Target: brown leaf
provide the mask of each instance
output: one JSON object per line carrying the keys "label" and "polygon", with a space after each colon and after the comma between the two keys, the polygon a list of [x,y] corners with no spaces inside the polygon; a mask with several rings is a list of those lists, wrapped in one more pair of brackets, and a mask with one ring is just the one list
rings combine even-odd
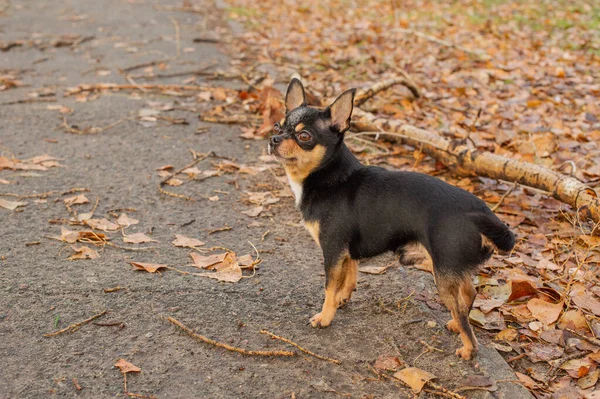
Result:
{"label": "brown leaf", "polygon": [[117,224],[126,228],[132,225],[135,225],[139,223],[139,220],[132,218],[130,218],[127,214],[123,213],[118,217],[117,222]]}
{"label": "brown leaf", "polygon": [[556,345],[540,343],[532,343],[525,348],[527,354],[531,361],[536,362],[545,361],[545,362],[559,358],[564,355],[564,349],[563,349]]}
{"label": "brown leaf", "polygon": [[105,231],[114,231],[119,229],[119,225],[113,223],[105,218],[101,218],[103,219],[91,219],[84,221],[85,224],[94,229]]}
{"label": "brown leaf", "polygon": [[396,356],[381,354],[377,359],[373,367],[378,370],[391,371],[396,371],[405,366],[405,362]]}
{"label": "brown leaf", "polygon": [[74,245],[70,247],[76,252],[67,259],[72,260],[91,259],[95,259],[99,257],[99,255],[97,251],[86,246],[80,246],[78,247]]}
{"label": "brown leaf", "polygon": [[142,370],[138,367],[127,361],[121,358],[115,363],[114,367],[116,367],[120,369],[120,371],[124,374],[131,372],[141,372]]}
{"label": "brown leaf", "polygon": [[591,294],[585,292],[578,295],[573,296],[572,299],[573,303],[578,307],[589,311],[593,313],[597,316],[600,316],[600,301]]}
{"label": "brown leaf", "polygon": [[516,340],[518,336],[518,332],[516,329],[512,328],[506,328],[499,332],[494,338],[494,340],[500,341],[511,342]]}
{"label": "brown leaf", "polygon": [[208,269],[210,270],[215,269],[215,265],[222,263],[225,259],[228,253],[226,252],[224,253],[211,255],[207,256],[203,256],[197,253],[193,252],[189,254],[192,258],[195,266],[199,268]]}
{"label": "brown leaf", "polygon": [[554,304],[543,300],[538,298],[533,298],[527,303],[527,307],[531,312],[532,316],[546,325],[549,325],[553,323],[557,320],[561,313],[563,308],[563,303],[561,302]]}
{"label": "brown leaf", "polygon": [[250,208],[252,209],[245,211],[240,212],[244,214],[245,214],[251,217],[255,217],[259,216],[264,209],[264,207],[262,206],[256,206],[258,207]]}
{"label": "brown leaf", "polygon": [[225,282],[235,283],[242,279],[242,270],[237,262],[234,262],[224,268],[225,262],[213,273],[200,273],[195,275],[209,278],[214,279]]}
{"label": "brown leaf", "polygon": [[181,180],[176,178],[172,178],[167,181],[166,182],[167,185],[175,187],[182,185],[184,182]]}
{"label": "brown leaf", "polygon": [[89,203],[89,201],[85,195],[82,194],[75,196],[63,199],[65,205],[69,206],[82,204]]}
{"label": "brown leaf", "polygon": [[359,271],[366,274],[372,274],[379,275],[384,274],[391,265],[386,265],[384,266],[363,266],[359,267]]}
{"label": "brown leaf", "polygon": [[11,201],[0,198],[0,207],[10,210],[14,210],[18,208],[19,207],[26,206],[28,202]]}
{"label": "brown leaf", "polygon": [[560,329],[570,328],[576,330],[587,330],[588,326],[587,321],[584,314],[581,310],[577,309],[571,309],[565,312],[557,324]]}
{"label": "brown leaf", "polygon": [[163,268],[169,267],[167,266],[169,265],[161,264],[146,263],[138,262],[128,262],[138,270],[142,270],[146,271],[150,273],[154,273]]}
{"label": "brown leaf", "polygon": [[394,373],[393,376],[398,379],[410,386],[412,390],[415,394],[420,393],[426,383],[437,377],[433,374],[415,367],[409,367]]}
{"label": "brown leaf", "polygon": [[179,247],[186,247],[193,248],[195,247],[204,245],[205,243],[199,240],[192,238],[179,234],[175,234],[176,238],[172,243],[174,246]]}
{"label": "brown leaf", "polygon": [[537,290],[531,282],[527,281],[515,280],[511,280],[511,293],[506,302],[511,302],[524,297],[532,296],[537,295]]}
{"label": "brown leaf", "polygon": [[151,242],[157,242],[159,241],[155,240],[148,236],[142,233],[133,233],[135,234],[128,235],[123,237],[123,241],[126,243],[130,243],[135,244]]}
{"label": "brown leaf", "polygon": [[532,378],[526,375],[519,372],[514,372],[517,377],[526,388],[531,389],[535,389],[538,385]]}
{"label": "brown leaf", "polygon": [[586,376],[582,378],[581,378],[577,381],[577,385],[582,389],[587,389],[593,387],[597,382],[600,375],[600,370],[596,370],[591,372]]}

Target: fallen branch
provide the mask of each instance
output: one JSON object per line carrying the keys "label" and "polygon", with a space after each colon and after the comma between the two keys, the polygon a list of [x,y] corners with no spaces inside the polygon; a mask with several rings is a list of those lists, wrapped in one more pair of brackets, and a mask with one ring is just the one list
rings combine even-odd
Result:
{"label": "fallen branch", "polygon": [[548,192],[555,198],[570,205],[585,217],[590,218],[596,222],[600,222],[600,201],[596,192],[591,188],[574,178],[538,165],[512,159],[492,153],[479,151],[459,142],[449,140],[434,133],[397,121],[378,118],[374,115],[355,108],[355,115],[359,118],[353,124],[355,130],[362,132],[358,134],[378,135],[383,134],[390,136],[389,140],[417,147],[425,153],[435,158],[447,166],[463,174],[474,174],[485,177],[513,182]]}
{"label": "fallen branch", "polygon": [[409,89],[415,98],[420,98],[420,92],[417,86],[409,75],[401,69],[400,72],[403,76],[394,77],[377,83],[369,88],[361,91],[356,96],[354,102],[357,107],[366,102],[366,101],[380,92],[386,90],[391,87],[398,84],[403,85]]}
{"label": "fallen branch", "polygon": [[340,360],[330,358],[325,356],[319,355],[311,351],[304,348],[288,339],[276,335],[266,330],[261,330],[260,333],[268,335],[274,339],[277,339],[287,343],[295,347],[301,351],[307,354],[317,358],[323,360],[336,364],[341,364]]}
{"label": "fallen branch", "polygon": [[291,357],[296,356],[296,352],[282,351],[261,351],[249,350],[237,347],[232,346],[224,343],[218,342],[203,336],[194,332],[194,331],[187,327],[177,320],[171,317],[168,317],[167,320],[171,323],[183,330],[186,333],[192,337],[208,344],[212,345],[245,355],[256,356],[276,356]]}
{"label": "fallen branch", "polygon": [[69,331],[73,332],[80,328],[81,326],[90,322],[106,314],[108,310],[104,310],[104,311],[89,318],[80,322],[72,324],[65,328],[55,332],[51,333],[44,334],[44,337],[50,337],[58,335],[63,333]]}
{"label": "fallen branch", "polygon": [[446,40],[436,38],[436,37],[419,32],[411,29],[400,28],[396,28],[391,31],[398,32],[413,35],[418,37],[443,46],[453,48],[460,51],[476,56],[485,61],[492,59],[489,55],[480,50],[471,50],[453,43]]}
{"label": "fallen branch", "polygon": [[174,197],[185,199],[191,201],[195,200],[190,197],[168,191],[162,188],[172,178],[185,170],[194,166],[203,160],[211,156],[216,156],[212,151],[197,158],[192,162],[177,170],[167,177],[160,182],[159,181],[158,190],[162,193]]}
{"label": "fallen branch", "polygon": [[596,338],[590,337],[587,336],[576,331],[572,329],[567,328],[566,330],[571,333],[575,335],[581,339],[587,342],[596,346],[600,347],[600,340]]}

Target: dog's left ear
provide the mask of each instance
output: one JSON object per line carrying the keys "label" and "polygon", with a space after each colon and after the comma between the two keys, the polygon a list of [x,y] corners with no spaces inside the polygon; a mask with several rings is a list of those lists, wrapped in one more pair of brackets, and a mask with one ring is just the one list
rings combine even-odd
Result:
{"label": "dog's left ear", "polygon": [[350,121],[353,109],[353,103],[356,89],[350,89],[341,94],[329,107],[324,110],[325,115],[329,117],[331,121],[331,127],[341,133],[342,133],[349,129],[350,125]]}
{"label": "dog's left ear", "polygon": [[288,87],[286,95],[285,102],[286,114],[296,108],[306,105],[306,98],[304,88],[300,80],[296,78],[293,78]]}

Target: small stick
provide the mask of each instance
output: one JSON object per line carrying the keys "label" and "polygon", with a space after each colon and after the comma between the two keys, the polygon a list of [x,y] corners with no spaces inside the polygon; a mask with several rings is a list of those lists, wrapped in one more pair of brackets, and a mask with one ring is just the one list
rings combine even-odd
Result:
{"label": "small stick", "polygon": [[492,59],[489,55],[480,50],[471,50],[455,44],[445,40],[439,39],[433,36],[422,33],[414,30],[401,28],[396,28],[392,30],[397,32],[410,34],[432,42],[440,45],[456,49],[463,52],[474,55],[485,61]]}
{"label": "small stick", "polygon": [[199,7],[187,6],[180,7],[174,6],[158,5],[154,5],[154,9],[161,11],[170,11],[189,12],[194,13],[205,14],[206,13],[204,9]]}
{"label": "small stick", "polygon": [[517,187],[517,183],[516,183],[506,191],[501,197],[497,204],[494,205],[491,209],[491,210],[495,212],[501,205],[505,198]]}
{"label": "small stick", "polygon": [[116,286],[116,287],[109,288],[105,288],[103,291],[106,293],[110,293],[119,291],[123,289],[125,289],[124,288],[120,286]]}
{"label": "small stick", "polygon": [[591,337],[588,337],[574,330],[567,328],[566,330],[571,333],[582,339],[587,342],[600,347],[600,339],[595,338]]}
{"label": "small stick", "polygon": [[564,357],[560,359],[557,359],[557,362],[553,361],[554,363],[551,369],[548,373],[548,377],[553,377],[556,373],[559,368],[565,363],[570,360],[581,358],[586,356],[591,352],[589,351],[586,351],[582,352],[577,352]]}
{"label": "small stick", "polygon": [[359,106],[380,92],[386,90],[394,85],[401,84],[408,88],[416,99],[420,97],[420,93],[418,88],[407,73],[401,69],[400,72],[404,76],[399,76],[382,81],[378,82],[370,87],[362,90],[356,94],[355,102],[356,106]]}
{"label": "small stick", "polygon": [[466,399],[466,397],[464,396],[449,390],[446,388],[430,381],[427,384],[436,390],[437,390],[444,393],[450,397],[457,399]]}
{"label": "small stick", "polygon": [[159,60],[153,61],[135,65],[121,69],[119,69],[121,73],[124,73],[129,72],[136,69],[143,68],[171,61],[173,59],[171,58],[167,58],[169,59]]}
{"label": "small stick", "polygon": [[176,44],[176,50],[177,58],[180,58],[181,52],[180,27],[178,21],[172,17],[169,16],[170,21],[172,22],[175,28]]}
{"label": "small stick", "polygon": [[121,246],[113,243],[106,241],[101,245],[106,245],[125,250],[132,251],[137,251],[152,250],[156,248],[157,247],[147,247],[133,248]]}
{"label": "small stick", "polygon": [[188,75],[198,75],[207,70],[217,65],[218,63],[214,62],[198,69],[186,71],[170,73],[168,74],[157,74],[149,76],[145,75],[137,75],[136,78],[148,80],[164,78],[170,78]]}
{"label": "small stick", "polygon": [[525,357],[526,355],[526,353],[522,353],[518,355],[507,359],[507,363],[511,363],[515,361],[519,360]]}
{"label": "small stick", "polygon": [[162,84],[141,84],[137,85],[129,84],[101,83],[95,84],[81,84],[74,88],[69,89],[63,94],[66,97],[83,92],[105,90],[128,90],[139,89],[139,87],[149,90],[169,90],[192,91],[204,91],[214,89],[214,87],[209,87],[193,85]]}
{"label": "small stick", "polygon": [[23,104],[27,103],[48,102],[57,102],[56,97],[41,97],[39,98],[30,98],[12,101],[0,103],[0,105],[8,105]]}
{"label": "small stick", "polygon": [[268,335],[274,339],[277,339],[287,343],[295,347],[301,351],[307,354],[315,357],[319,359],[324,360],[336,364],[340,365],[342,361],[317,354],[311,351],[304,348],[288,339],[276,335],[264,329],[260,331],[260,333]]}
{"label": "small stick", "polygon": [[227,231],[231,230],[233,228],[231,227],[226,225],[226,226],[219,228],[207,231],[209,235],[220,232]]}
{"label": "small stick", "polygon": [[425,342],[426,341],[420,340],[420,343],[425,346],[426,346],[429,351],[437,351],[443,353],[445,353],[445,351],[441,349],[434,347]]}
{"label": "small stick", "polygon": [[171,317],[168,317],[167,320],[181,329],[186,333],[192,337],[209,344],[235,352],[246,355],[257,356],[275,356],[292,357],[298,355],[294,352],[284,351],[259,351],[249,350],[237,347],[232,346],[224,343],[218,342],[203,336],[194,332],[194,331],[187,327],[177,320]]}
{"label": "small stick", "polygon": [[72,324],[67,327],[55,332],[51,333],[44,334],[44,337],[50,337],[58,335],[68,331],[73,331],[77,329],[83,325],[88,323],[106,314],[108,310],[104,310],[104,311],[89,318],[80,322]]}
{"label": "small stick", "polygon": [[78,391],[82,390],[82,388],[79,384],[77,378],[72,378],[72,382],[75,387]]}
{"label": "small stick", "polygon": [[172,178],[185,170],[194,166],[200,162],[207,158],[216,155],[212,151],[208,153],[195,159],[195,160],[183,167],[177,170],[167,177],[160,182],[159,185],[162,186]]}

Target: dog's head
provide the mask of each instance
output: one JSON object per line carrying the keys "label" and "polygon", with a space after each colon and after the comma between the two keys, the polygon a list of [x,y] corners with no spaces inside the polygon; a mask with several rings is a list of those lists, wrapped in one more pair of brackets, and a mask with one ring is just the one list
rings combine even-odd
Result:
{"label": "dog's head", "polygon": [[332,156],[339,147],[343,140],[344,132],[349,129],[354,97],[356,89],[345,90],[327,109],[321,110],[307,106],[305,93],[302,83],[295,77],[289,84],[285,98],[286,115],[283,120],[274,125],[274,135],[270,138],[269,151],[283,164],[290,179],[301,184],[304,179]]}

